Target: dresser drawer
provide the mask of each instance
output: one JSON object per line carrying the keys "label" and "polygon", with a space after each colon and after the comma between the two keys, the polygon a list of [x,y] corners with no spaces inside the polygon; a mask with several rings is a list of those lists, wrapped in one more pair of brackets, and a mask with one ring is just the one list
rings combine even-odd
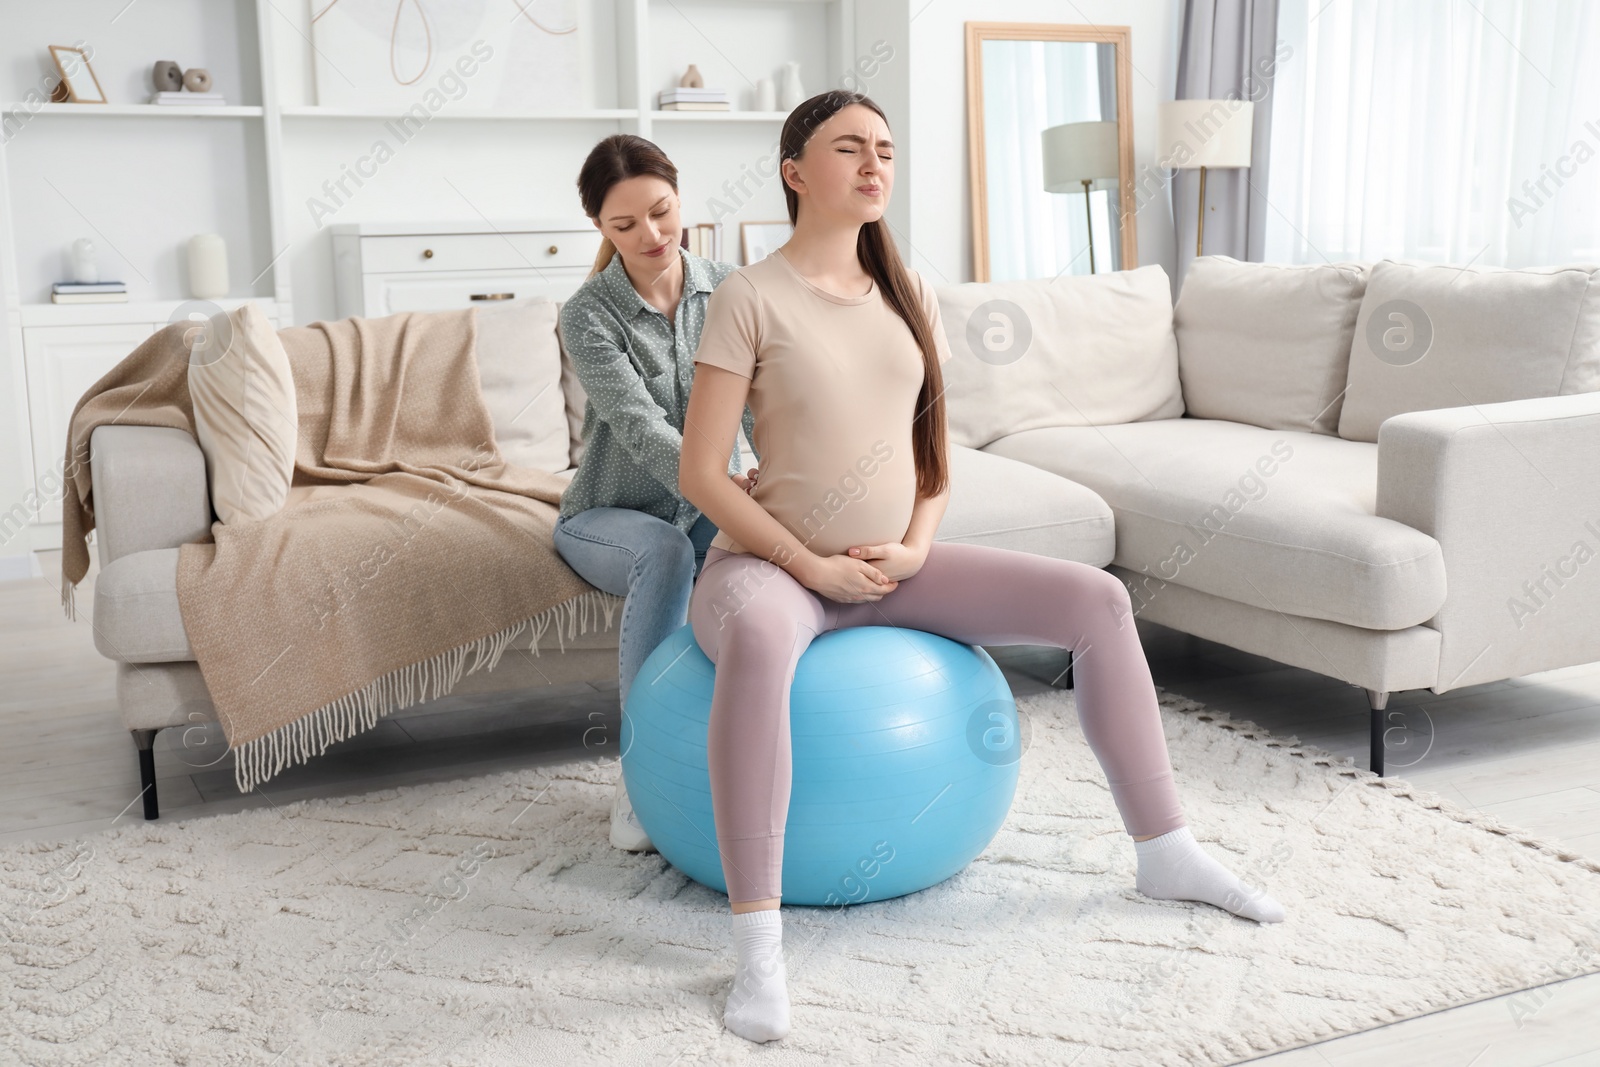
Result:
{"label": "dresser drawer", "polygon": [[553,267],[541,271],[465,272],[431,274],[409,273],[364,276],[364,304],[370,317],[409,311],[432,311],[474,306],[492,307],[501,299],[522,299],[540,296],[563,302],[581,285],[590,268],[586,267]]}
{"label": "dresser drawer", "polygon": [[534,231],[498,233],[412,235],[362,237],[359,242],[362,273],[428,272],[474,270],[540,270],[550,267],[591,267],[602,239],[598,229],[563,231]]}

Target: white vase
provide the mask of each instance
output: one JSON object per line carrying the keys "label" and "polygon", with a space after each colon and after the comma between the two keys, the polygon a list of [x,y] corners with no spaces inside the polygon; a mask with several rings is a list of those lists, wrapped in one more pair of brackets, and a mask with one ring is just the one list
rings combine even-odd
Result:
{"label": "white vase", "polygon": [[188,260],[190,292],[197,299],[213,299],[227,296],[229,288],[228,268],[225,242],[219,234],[197,234],[188,241]]}
{"label": "white vase", "polygon": [[783,66],[780,76],[778,91],[778,105],[782,110],[789,111],[799,106],[806,98],[800,79],[800,61],[787,61]]}
{"label": "white vase", "polygon": [[772,111],[777,109],[775,86],[771,78],[760,78],[756,84],[755,99],[755,111]]}

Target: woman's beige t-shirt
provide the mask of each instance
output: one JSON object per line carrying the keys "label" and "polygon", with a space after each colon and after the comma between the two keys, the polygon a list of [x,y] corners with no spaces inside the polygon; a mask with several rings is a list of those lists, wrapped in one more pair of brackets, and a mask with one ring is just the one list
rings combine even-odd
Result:
{"label": "woman's beige t-shirt", "polygon": [[[759,262],[733,271],[711,295],[694,361],[721,367],[751,379],[748,404],[754,417],[752,443],[760,457],[760,473],[752,497],[809,549],[822,557],[842,553],[852,546],[901,541],[907,533],[917,492],[911,430],[924,375],[922,355],[908,326],[883,299],[876,282],[862,297],[839,296],[813,285],[777,250]],[[941,365],[951,357],[934,292],[918,272],[910,271],[933,333]],[[710,545],[733,552],[747,551],[720,529]]]}

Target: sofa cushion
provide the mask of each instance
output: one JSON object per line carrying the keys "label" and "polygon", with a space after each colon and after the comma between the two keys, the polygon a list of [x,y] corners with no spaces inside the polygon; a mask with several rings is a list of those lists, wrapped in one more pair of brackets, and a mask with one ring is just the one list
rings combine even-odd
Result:
{"label": "sofa cushion", "polygon": [[942,368],[951,444],[979,448],[1010,433],[1042,427],[1095,425],[1175,417],[1183,413],[1169,279],[1159,265],[1134,270],[1047,279],[936,286],[942,321],[953,356]]}
{"label": "sofa cushion", "polygon": [[1112,510],[1090,489],[1033,465],[958,445],[950,445],[951,489],[946,511],[935,534],[935,540],[979,544],[1087,563],[1100,568],[1110,561],[1116,546]]}
{"label": "sofa cushion", "polygon": [[1382,421],[1400,413],[1595,391],[1600,382],[1600,267],[1574,266],[1512,270],[1381,261],[1371,269],[1354,332],[1347,389],[1339,421],[1340,437],[1375,443]]}
{"label": "sofa cushion", "polygon": [[534,297],[478,307],[476,356],[482,393],[491,418],[497,445],[506,463],[548,471],[559,471],[570,467],[570,435],[562,377],[562,353],[556,331],[557,304],[548,298]]}
{"label": "sofa cushion", "polygon": [[1375,515],[1377,446],[1316,433],[1264,429],[1235,422],[1184,418],[1098,427],[1038,429],[1007,436],[985,450],[1035,464],[1094,489],[1112,507],[1116,526],[1115,564],[1151,575],[1144,597],[1157,596],[1163,580],[1293,616],[1324,619],[1372,629],[1395,630],[1425,622],[1442,606],[1447,588],[1440,544],[1418,530]]}
{"label": "sofa cushion", "polygon": [[1366,267],[1357,263],[1289,265],[1244,262],[1215,254],[1190,261],[1173,315],[1185,412],[1192,417],[1236,421],[1265,428],[1336,434],[1355,324],[1366,284]]}

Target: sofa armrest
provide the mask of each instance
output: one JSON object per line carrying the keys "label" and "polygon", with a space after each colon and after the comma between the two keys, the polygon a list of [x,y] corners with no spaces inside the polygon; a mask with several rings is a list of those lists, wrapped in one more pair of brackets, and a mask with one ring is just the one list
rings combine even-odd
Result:
{"label": "sofa armrest", "polygon": [[1600,391],[1400,414],[1382,422],[1378,436],[1376,512],[1433,536],[1442,545],[1448,590],[1444,605],[1428,623],[1442,634],[1437,692],[1600,659],[1600,457]]}
{"label": "sofa armrest", "polygon": [[90,457],[93,503],[99,563],[102,569],[120,557],[145,550],[171,548],[209,538],[212,519],[204,454],[190,433],[177,428],[106,424],[92,432]]}

